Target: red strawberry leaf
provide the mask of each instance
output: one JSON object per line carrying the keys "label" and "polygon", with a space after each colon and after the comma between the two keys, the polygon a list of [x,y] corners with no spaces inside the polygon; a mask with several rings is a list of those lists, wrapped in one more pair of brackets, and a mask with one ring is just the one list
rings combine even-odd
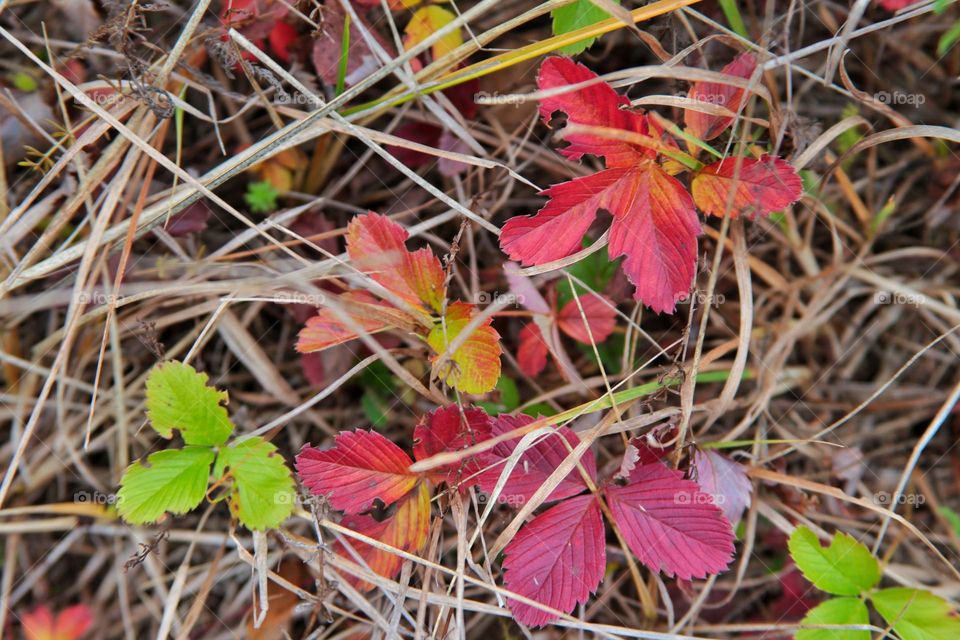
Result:
{"label": "red strawberry leaf", "polygon": [[[555,432],[540,438],[521,454],[499,496],[499,501],[518,506],[528,501],[559,465],[566,459],[570,452],[581,441],[569,427],[556,427]],[[507,459],[513,454],[522,438],[518,437],[494,445],[487,463],[489,467],[479,477],[479,486],[487,493],[492,494],[504,470]],[[547,497],[546,501],[560,500],[583,492],[588,487],[576,467],[567,475]],[[492,435],[498,436],[527,425],[534,421],[533,417],[521,414],[516,416],[502,415],[493,420]],[[589,449],[581,459],[581,464],[591,479],[596,480],[596,463],[593,453]]]}
{"label": "red strawberry leaf", "polygon": [[[472,446],[491,437],[492,421],[485,411],[479,408],[452,405],[436,410],[424,416],[414,430],[414,458],[420,461],[442,452],[455,452]],[[465,488],[477,483],[475,476],[481,469],[481,462],[476,457],[469,457],[458,463],[432,469],[431,479],[436,482],[445,481],[450,485]]]}
{"label": "red strawberry leaf", "polygon": [[720,509],[714,505],[710,496],[700,491],[696,483],[683,478],[682,473],[659,463],[635,467],[626,486],[607,486],[606,497],[611,513],[632,552],[648,568],[687,580],[720,572],[728,566],[734,550],[732,529]]}
{"label": "red strawberry leaf", "polygon": [[[602,579],[605,566],[604,527],[598,502],[594,496],[586,495],[565,500],[538,515],[521,529],[504,550],[505,585],[513,592],[561,611],[571,612],[578,603],[583,603],[596,589]],[[531,626],[540,626],[554,619],[555,615],[515,600],[509,600],[511,608],[518,622]]]}
{"label": "red strawberry leaf", "polygon": [[531,322],[523,326],[519,335],[519,342],[517,350],[517,362],[522,372],[532,377],[539,375],[546,366],[549,348],[537,323]]}
{"label": "red strawberry leaf", "polygon": [[[567,115],[567,123],[583,126],[612,128],[646,136],[650,135],[646,116],[628,109],[630,100],[620,95],[608,84],[597,80],[598,76],[584,66],[564,57],[550,57],[542,63],[538,76],[538,88],[542,91],[557,90],[564,87],[589,82],[588,86],[544,97],[540,103],[540,116],[548,123],[553,113],[560,111]],[[656,153],[652,150],[623,140],[591,134],[576,133],[564,136],[568,146],[559,151],[571,160],[579,160],[585,153],[605,158],[608,167],[626,167],[654,157]]]}
{"label": "red strawberry leaf", "polygon": [[[701,101],[711,105],[724,107],[733,112],[739,111],[745,100],[743,88],[719,82],[694,82],[688,94],[688,98]],[[688,108],[683,115],[688,132],[704,141],[712,140],[724,132],[733,123],[734,117],[704,113]],[[750,78],[757,64],[756,58],[750,53],[742,53],[722,69],[721,73],[738,78]]]}
{"label": "red strawberry leaf", "polygon": [[[692,181],[691,188],[695,202],[703,212],[721,218],[730,206],[730,218],[736,218],[743,214],[752,218],[767,216],[770,212],[782,209],[797,201],[802,193],[802,184],[799,176],[789,163],[780,158],[764,155],[759,159],[730,157],[704,167]],[[729,203],[731,191],[734,195]]]}
{"label": "red strawberry leaf", "polygon": [[605,341],[615,328],[616,307],[607,297],[597,294],[588,293],[568,302],[560,311],[557,316],[559,329],[572,338],[584,344],[591,344],[591,337],[593,342],[599,343]]}
{"label": "red strawberry leaf", "polygon": [[540,264],[567,256],[579,249],[582,237],[593,221],[598,209],[605,209],[614,216],[609,241],[610,258],[627,255],[622,267],[628,278],[637,287],[633,296],[657,312],[673,312],[676,303],[689,292],[696,262],[697,240],[701,228],[691,199],[682,184],[653,162],[645,162],[634,167],[609,169],[551,187],[542,193],[552,199],[535,217],[514,217],[504,225],[500,239],[501,248],[513,258],[525,264]]}
{"label": "red strawberry leaf", "polygon": [[324,495],[334,508],[349,514],[355,514],[370,510],[378,499],[387,505],[394,503],[412,490],[419,480],[418,476],[408,471],[412,461],[400,447],[378,433],[362,430],[351,432],[342,432],[335,438],[335,447],[322,451],[306,444],[296,459],[296,468],[303,482],[314,494]]}
{"label": "red strawberry leaf", "polygon": [[[381,522],[368,515],[348,515],[340,522],[344,527],[406,552],[417,553],[422,549],[428,535],[430,518],[430,495],[426,486],[421,483],[414,491],[397,505],[395,513]],[[395,553],[372,546],[352,538],[348,538],[347,542],[373,572],[388,578],[393,578],[399,573],[404,559]],[[369,591],[375,586],[352,577],[347,580],[362,591]],[[334,551],[354,561],[355,559],[339,541],[334,546]]]}

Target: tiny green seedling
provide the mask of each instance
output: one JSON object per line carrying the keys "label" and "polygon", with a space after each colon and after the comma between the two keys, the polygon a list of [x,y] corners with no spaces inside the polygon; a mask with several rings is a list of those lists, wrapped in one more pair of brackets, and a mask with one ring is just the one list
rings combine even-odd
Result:
{"label": "tiny green seedling", "polygon": [[[878,561],[864,545],[842,532],[835,535],[829,546],[823,548],[813,531],[806,527],[798,527],[790,537],[788,546],[792,558],[806,579],[819,589],[837,597],[825,601],[809,611],[801,622],[802,626],[869,626],[868,600],[900,640],[955,640],[960,637],[960,622],[947,602],[926,590],[899,587],[895,588],[876,589],[882,575]],[[795,640],[870,640],[871,632],[865,629],[802,629],[795,634]]]}
{"label": "tiny green seedling", "polygon": [[216,485],[226,487],[217,499],[227,499],[232,513],[250,530],[263,530],[278,527],[292,512],[295,495],[291,473],[274,445],[260,437],[252,437],[227,443],[235,428],[225,408],[228,398],[226,392],[207,385],[208,376],[181,362],[171,361],[156,366],[148,375],[146,383],[146,408],[151,427],[163,438],[172,439],[174,430],[178,431],[185,444],[184,448],[158,451],[131,465],[124,473],[118,495],[118,510],[123,519],[132,524],[154,523],[167,513],[184,514],[196,508],[208,494],[211,464]]}

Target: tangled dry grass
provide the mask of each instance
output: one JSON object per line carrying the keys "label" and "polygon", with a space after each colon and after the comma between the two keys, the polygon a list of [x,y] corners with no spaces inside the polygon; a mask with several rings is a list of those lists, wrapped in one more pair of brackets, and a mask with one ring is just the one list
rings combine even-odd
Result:
{"label": "tangled dry grass", "polygon": [[[496,510],[469,551],[480,497],[442,496],[425,553],[410,557],[398,581],[378,577],[317,545],[350,535],[327,510],[299,509],[283,528],[255,541],[220,505],[142,529],[119,522],[109,504],[126,465],[159,445],[143,420],[143,383],[149,368],[166,357],[190,361],[228,391],[240,431],[267,433],[290,460],[306,441],[321,445],[337,432],[370,424],[361,399],[370,384],[388,386],[382,433],[409,444],[414,423],[446,393],[433,385],[425,395],[394,381],[385,361],[425,382],[428,370],[396,359],[418,349],[406,344],[336,349],[306,363],[292,349],[307,304],[344,274],[343,231],[351,216],[371,209],[389,215],[454,263],[454,284],[464,299],[486,303],[507,290],[496,234],[506,218],[538,209],[537,189],[588,171],[557,156],[531,97],[536,64],[551,48],[548,10],[564,2],[456,2],[466,43],[418,71],[408,64],[443,33],[383,62],[367,77],[335,97],[300,56],[279,65],[241,34],[226,31],[209,0],[164,3],[0,1],[0,41],[5,77],[30,76],[36,89],[0,89],[4,166],[0,216],[0,295],[2,387],[0,636],[18,637],[20,615],[41,603],[56,610],[81,601],[95,612],[94,638],[191,637],[520,637],[484,549],[515,521],[513,511]],[[688,442],[739,441],[756,488],[731,570],[704,584],[666,584],[654,575],[637,585],[613,542],[607,577],[590,603],[537,637],[789,638],[799,618],[784,607],[784,537],[798,521],[818,531],[848,530],[878,550],[891,583],[927,587],[954,603],[960,601],[959,538],[939,507],[960,508],[960,413],[960,233],[958,76],[960,48],[935,56],[936,40],[952,21],[924,2],[894,14],[863,2],[743,2],[750,41],[731,31],[715,3],[660,1],[633,27],[619,23],[580,59],[647,108],[677,114],[676,100],[703,68],[718,69],[739,48],[750,47],[763,62],[762,92],[743,115],[767,127],[774,148],[807,175],[807,195],[778,220],[708,222],[692,302],[671,316],[653,314],[620,295],[621,368],[605,372],[588,351],[573,354],[582,381],[564,380],[555,369],[533,380],[519,372],[513,353],[519,319],[491,305],[505,345],[504,372],[518,381],[523,402],[562,410],[667,375],[683,374],[683,386],[650,399],[580,416],[572,425],[580,433],[602,426],[595,448],[601,465],[617,466],[626,439],[666,423],[677,424]],[[276,212],[256,214],[243,198],[252,174],[292,150],[301,159]],[[418,91],[458,77],[460,62],[478,63],[479,115],[465,121],[441,94]],[[457,151],[418,147],[392,133],[404,122],[435,123],[453,132]],[[303,47],[324,27],[324,5],[292,1]],[[660,603],[657,620],[644,620],[636,587],[648,590]],[[261,587],[270,591],[266,620],[255,630],[254,600]],[[728,383],[696,384],[697,371],[729,370]],[[377,588],[362,594],[337,575],[365,575]],[[398,158],[413,150],[429,153],[432,161],[414,170]],[[388,10],[370,27],[388,40],[396,27]],[[441,175],[436,161],[464,162],[461,174]],[[237,73],[236,58],[252,50],[248,73]]]}

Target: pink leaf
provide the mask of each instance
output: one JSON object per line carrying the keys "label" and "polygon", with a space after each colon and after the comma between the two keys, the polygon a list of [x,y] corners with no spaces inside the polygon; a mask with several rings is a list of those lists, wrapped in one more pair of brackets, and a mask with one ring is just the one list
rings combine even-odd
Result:
{"label": "pink leaf", "polygon": [[683,474],[660,463],[637,466],[631,473],[627,486],[609,486],[606,491],[607,501],[613,517],[632,552],[648,568],[684,579],[699,578],[724,570],[731,560],[734,549],[732,527],[709,496],[700,491],[696,483],[683,478]]}
{"label": "pink leaf", "polygon": [[802,185],[800,177],[789,163],[777,157],[765,155],[759,159],[730,157],[707,166],[692,180],[691,189],[694,200],[699,208],[708,214],[722,218],[729,207],[730,217],[735,218],[742,214],[752,217],[763,217],[774,211],[782,209],[797,201],[802,194]]}
{"label": "pink leaf", "polygon": [[[717,82],[695,82],[688,93],[689,98],[725,108],[733,112],[738,112],[744,101],[744,88]],[[688,109],[683,116],[689,133],[704,141],[708,141],[717,137],[731,125],[734,117],[715,115]],[[750,53],[742,53],[722,69],[721,73],[738,78],[750,78],[756,66],[756,58]]]}
{"label": "pink leaf", "polygon": [[599,343],[605,341],[613,331],[615,325],[616,307],[607,297],[596,294],[588,293],[568,302],[560,311],[557,317],[558,327],[570,337],[584,344],[591,344],[591,337],[594,342]]}
{"label": "pink leaf", "polygon": [[[479,408],[451,405],[444,408],[440,408],[424,416],[414,430],[414,458],[420,461],[442,452],[455,452],[472,446],[491,437],[492,421],[486,412]],[[477,483],[476,476],[482,468],[481,462],[475,457],[470,456],[458,463],[434,469],[432,477],[435,482],[446,481],[449,485],[465,488]]]}
{"label": "pink leaf", "polygon": [[702,491],[712,496],[734,528],[738,524],[744,512],[749,505],[752,486],[743,467],[729,458],[712,450],[696,450],[693,457],[693,469],[695,473],[695,479]]}
{"label": "pink leaf", "polygon": [[534,313],[545,314],[551,314],[550,306],[540,293],[532,280],[521,273],[520,267],[516,263],[508,262],[503,267],[511,292],[515,297],[518,303]]}
{"label": "pink leaf", "polygon": [[[583,603],[596,589],[602,579],[605,565],[604,527],[598,502],[594,496],[589,495],[566,500],[541,513],[523,527],[504,550],[505,585],[513,592],[564,612],[571,612],[578,603]],[[510,604],[517,621],[530,626],[540,626],[554,619],[555,615],[532,606],[510,599]]]}
{"label": "pink leaf", "polygon": [[[501,501],[518,506],[528,501],[554,471],[580,442],[578,437],[569,427],[558,427],[555,432],[540,438],[537,442],[523,452],[507,481],[499,497]],[[479,476],[479,485],[487,493],[492,493],[504,469],[506,462],[521,441],[521,436],[497,444],[492,450],[488,469]],[[560,500],[578,494],[588,488],[578,469],[574,468],[547,497],[546,501]],[[502,415],[497,417],[493,424],[492,435],[496,437],[534,422],[534,417],[521,414],[516,416]],[[596,462],[592,452],[588,450],[579,461],[591,479],[596,480]]]}
{"label": "pink leaf", "polygon": [[296,468],[305,486],[318,495],[324,495],[334,508],[350,514],[360,513],[371,509],[377,499],[390,506],[414,488],[419,478],[408,471],[412,461],[400,447],[378,433],[362,430],[351,432],[342,432],[335,438],[335,447],[322,451],[306,444],[296,459]]}

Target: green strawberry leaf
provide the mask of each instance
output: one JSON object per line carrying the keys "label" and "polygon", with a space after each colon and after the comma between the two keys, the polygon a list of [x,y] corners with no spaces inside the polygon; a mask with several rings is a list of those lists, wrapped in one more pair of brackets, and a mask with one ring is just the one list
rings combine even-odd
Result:
{"label": "green strawberry leaf", "polygon": [[[581,28],[595,24],[610,17],[608,13],[588,0],[576,0],[571,3],[555,9],[551,13],[553,20],[553,35],[559,35],[571,32]],[[561,48],[557,51],[567,55],[577,55],[593,45],[597,38],[591,37]],[[620,5],[619,0],[612,0],[615,4]]]}
{"label": "green strawberry leaf", "polygon": [[277,527],[292,513],[295,499],[294,482],[289,469],[274,445],[259,437],[253,437],[221,450],[217,459],[214,471],[215,478],[221,478],[228,469],[234,484],[234,491],[230,494],[229,501],[231,510],[246,527],[252,530],[263,530]]}
{"label": "green strawberry leaf", "polygon": [[[855,597],[841,597],[824,601],[808,612],[801,622],[802,625],[869,625],[869,612],[863,600]],[[866,630],[812,629],[801,629],[794,635],[795,640],[870,640],[871,632]]]}
{"label": "green strawberry leaf", "polygon": [[154,367],[148,375],[146,382],[146,405],[148,417],[154,429],[165,438],[172,438],[174,428],[179,431],[185,443],[189,445],[221,446],[235,429],[224,406],[228,399],[228,394],[207,385],[208,376],[204,373],[199,373],[189,365],[172,360]]}
{"label": "green strawberry leaf", "polygon": [[117,504],[118,510],[123,519],[132,524],[142,524],[155,522],[166,512],[181,514],[191,511],[203,500],[207,487],[211,464],[214,459],[214,452],[206,447],[187,446],[183,449],[164,450],[151,454],[145,466],[141,460],[129,466],[122,477]]}
{"label": "green strawberry leaf", "polygon": [[949,603],[928,591],[905,588],[889,588],[877,592],[871,595],[871,599],[876,609],[902,640],[955,640],[960,637],[960,621],[954,613]]}
{"label": "green strawberry leaf", "polygon": [[834,595],[855,596],[874,587],[880,580],[880,569],[877,561],[866,547],[847,534],[841,532],[835,535],[830,545],[826,548],[822,547],[816,536],[808,527],[798,527],[791,536],[788,544],[791,555],[804,576],[818,588]]}

